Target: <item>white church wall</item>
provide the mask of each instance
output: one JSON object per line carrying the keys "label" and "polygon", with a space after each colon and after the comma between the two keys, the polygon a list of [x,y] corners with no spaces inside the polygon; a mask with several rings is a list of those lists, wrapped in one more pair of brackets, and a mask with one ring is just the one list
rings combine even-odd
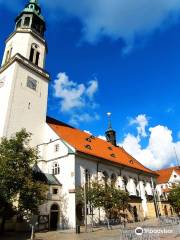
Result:
{"label": "white church wall", "polygon": [[[35,146],[43,142],[43,133],[46,116],[47,106],[48,81],[28,69],[24,66],[16,62],[15,65],[16,75],[13,75],[13,79],[14,83],[11,101],[9,108],[9,114],[7,120],[6,118],[7,124],[7,137],[10,137],[14,133],[23,128],[25,128],[28,132],[32,133],[32,137],[31,146]],[[33,90],[27,87],[27,80],[29,76],[37,81],[37,91]],[[23,117],[22,115],[23,112]]]}
{"label": "white church wall", "polygon": [[[148,209],[147,204],[146,193],[147,191],[147,194],[152,196],[152,191],[151,182],[150,184],[151,177],[145,176],[146,175],[139,177],[139,174],[132,171],[128,171],[128,169],[121,169],[120,167],[116,166],[108,165],[110,164],[101,163],[97,165],[97,162],[92,160],[84,159],[81,157],[76,157],[76,186],[83,185],[84,183],[84,173],[86,169],[90,171],[89,172],[91,176],[91,178],[94,178],[94,176],[98,176],[98,180],[102,180],[104,176],[103,173],[104,171],[108,174],[109,178],[109,182],[112,174],[115,174],[117,179],[116,184],[116,186],[122,188],[120,189],[124,189],[124,187],[123,178],[126,177],[128,182],[126,187],[130,195],[134,196],[138,196],[136,190],[138,190],[142,203],[142,207],[144,216],[145,218],[148,214]],[[102,221],[105,217],[105,215],[103,211],[101,209],[100,213],[100,217]],[[95,218],[99,216],[99,211],[95,211],[96,214],[97,212],[97,216],[95,216]],[[137,182],[137,187],[135,184],[135,179]],[[99,170],[98,175],[97,173],[97,169]],[[89,219],[91,219],[90,216]]]}
{"label": "white church wall", "polygon": [[75,208],[76,210],[75,201],[75,157],[73,154],[66,157],[62,158],[58,161],[60,165],[60,174],[56,176],[59,181],[62,185],[62,190],[61,192],[63,197],[63,201],[61,202],[62,206],[62,212],[64,213],[64,217],[65,217],[68,223],[69,227],[75,228],[76,222],[76,217]]}
{"label": "white church wall", "polygon": [[30,55],[31,46],[34,42],[38,47],[37,49],[40,54],[38,66],[42,68],[44,67],[45,61],[46,49],[45,45],[45,41],[42,40],[42,41],[39,40],[31,34],[31,30],[27,30],[26,28],[25,32],[17,32],[11,37],[7,40],[7,42],[3,58],[2,62],[2,66],[5,62],[6,56],[7,55],[7,51],[12,51],[11,53],[11,57],[12,57],[18,53],[22,55],[24,57],[28,59],[29,59]]}
{"label": "white church wall", "polygon": [[13,96],[13,94],[11,91],[12,88],[14,88],[14,84],[13,79],[14,75],[16,75],[17,68],[15,63],[8,68],[0,74],[0,100],[1,104],[0,109],[0,139],[2,136],[6,136],[6,129],[8,121],[8,109],[10,108],[10,104]]}
{"label": "white church wall", "polygon": [[168,182],[171,183],[180,183],[180,176],[174,169],[173,171]]}

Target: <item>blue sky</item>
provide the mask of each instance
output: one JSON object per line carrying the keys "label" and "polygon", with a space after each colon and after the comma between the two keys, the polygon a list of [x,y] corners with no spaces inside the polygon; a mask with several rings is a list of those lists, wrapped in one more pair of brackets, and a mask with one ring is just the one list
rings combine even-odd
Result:
{"label": "blue sky", "polygon": [[[61,120],[72,124],[84,130],[88,130],[95,135],[103,135],[107,127],[107,120],[106,113],[110,111],[112,115],[113,128],[117,131],[118,141],[126,149],[144,164],[153,168],[165,167],[175,163],[174,146],[180,158],[180,123],[179,119],[180,111],[179,91],[180,87],[180,33],[179,29],[180,19],[180,2],[176,0],[170,2],[169,0],[150,1],[138,0],[135,5],[133,0],[98,0],[94,1],[86,0],[82,1],[78,0],[57,0],[51,1],[45,0],[41,2],[43,14],[47,23],[46,37],[49,51],[46,62],[46,68],[51,74],[51,81],[49,90],[48,111],[49,115]],[[0,23],[0,57],[4,50],[4,40],[13,31],[15,18],[25,5],[25,0],[4,1],[0,0],[0,19],[4,19]]]}

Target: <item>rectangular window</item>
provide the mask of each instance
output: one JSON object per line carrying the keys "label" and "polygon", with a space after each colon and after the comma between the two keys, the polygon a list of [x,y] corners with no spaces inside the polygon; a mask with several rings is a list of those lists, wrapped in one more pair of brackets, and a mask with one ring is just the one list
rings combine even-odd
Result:
{"label": "rectangular window", "polygon": [[36,91],[37,87],[37,81],[30,77],[28,77],[27,82],[27,87],[35,91]]}
{"label": "rectangular window", "polygon": [[26,17],[24,21],[24,26],[29,26],[30,22],[30,17]]}
{"label": "rectangular window", "polygon": [[53,188],[53,195],[57,195],[58,193],[58,189],[57,188]]}

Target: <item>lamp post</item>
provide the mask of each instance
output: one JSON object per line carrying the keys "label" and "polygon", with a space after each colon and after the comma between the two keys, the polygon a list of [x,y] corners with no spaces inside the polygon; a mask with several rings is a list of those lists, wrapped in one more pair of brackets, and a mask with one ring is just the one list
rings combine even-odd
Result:
{"label": "lamp post", "polygon": [[156,190],[154,186],[154,183],[152,178],[151,176],[151,180],[153,195],[154,203],[156,215],[156,216],[158,219],[160,215],[159,214],[159,207],[157,201],[157,194]]}
{"label": "lamp post", "polygon": [[87,203],[86,188],[86,170],[84,170],[84,210],[85,224],[85,232],[87,232]]}

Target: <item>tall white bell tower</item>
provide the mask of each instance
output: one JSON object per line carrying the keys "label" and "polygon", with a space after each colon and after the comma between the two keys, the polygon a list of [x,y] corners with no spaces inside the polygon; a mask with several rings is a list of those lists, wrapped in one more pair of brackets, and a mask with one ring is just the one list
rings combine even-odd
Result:
{"label": "tall white bell tower", "polygon": [[9,137],[16,132],[23,128],[32,133],[32,145],[34,146],[43,142],[43,136],[44,126],[46,121],[47,103],[48,89],[49,75],[44,69],[47,50],[46,42],[44,38],[44,33],[46,29],[45,22],[41,14],[41,9],[37,0],[29,0],[29,2],[24,9],[16,19],[16,23],[14,32],[7,39],[1,67],[0,68],[0,137]]}

